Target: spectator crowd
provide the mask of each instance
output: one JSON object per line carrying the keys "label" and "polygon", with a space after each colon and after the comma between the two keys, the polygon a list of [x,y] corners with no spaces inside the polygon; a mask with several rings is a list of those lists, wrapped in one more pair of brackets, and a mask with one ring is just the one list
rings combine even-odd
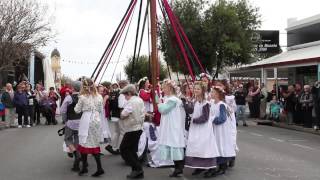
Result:
{"label": "spectator crowd", "polygon": [[245,85],[239,82],[235,85],[233,90],[238,108],[237,114],[238,120],[242,120],[244,125],[246,126],[246,122],[244,116],[243,116],[246,108],[246,104],[248,104],[249,110],[249,117],[257,119],[270,119],[279,122],[281,121],[291,125],[295,124],[307,128],[314,128],[315,130],[319,130],[320,120],[320,83],[316,82],[313,86],[297,84],[286,86],[279,86],[273,85],[272,90],[268,90],[263,83],[249,83]]}
{"label": "spectator crowd", "polygon": [[[26,81],[22,81],[14,87],[9,83],[7,83],[4,89],[0,94],[1,98],[0,107],[0,114],[2,117],[2,122],[6,124],[4,125],[8,128],[18,127],[19,128],[25,127],[29,128],[36,125],[43,123],[47,125],[56,125],[57,123],[56,116],[57,102],[60,98],[60,95],[56,92],[54,87],[51,87],[47,92],[41,84],[37,84],[34,91],[31,84]],[[41,122],[41,115],[45,118],[45,122]],[[16,125],[16,119],[18,119],[18,125]]]}

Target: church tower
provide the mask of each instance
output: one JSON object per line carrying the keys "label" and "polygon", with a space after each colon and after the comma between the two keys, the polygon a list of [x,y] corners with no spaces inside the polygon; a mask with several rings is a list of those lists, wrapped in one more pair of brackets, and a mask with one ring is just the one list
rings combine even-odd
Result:
{"label": "church tower", "polygon": [[52,51],[51,56],[51,66],[54,78],[54,80],[56,88],[61,88],[61,67],[60,63],[61,57],[59,52],[56,48]]}

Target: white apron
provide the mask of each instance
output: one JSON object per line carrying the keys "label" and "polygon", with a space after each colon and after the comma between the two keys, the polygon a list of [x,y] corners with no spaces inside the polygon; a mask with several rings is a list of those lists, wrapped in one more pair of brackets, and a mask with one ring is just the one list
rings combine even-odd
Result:
{"label": "white apron", "polygon": [[235,96],[231,95],[233,96],[226,96],[226,103],[228,106],[230,112],[231,120],[232,133],[232,137],[234,145],[235,150],[238,151],[239,151],[239,149],[237,145],[237,127],[236,123],[237,124],[236,120],[235,113],[237,110],[237,106],[235,100]]}
{"label": "white apron", "polygon": [[167,101],[171,100],[176,102],[176,107],[167,114],[162,114],[160,123],[161,121],[159,132],[159,144],[162,145],[177,148],[184,148],[185,146],[185,118],[181,115],[184,114],[184,110],[182,106],[182,101],[178,98],[174,96],[170,96],[172,97],[167,97],[164,99],[164,103],[169,102]]}
{"label": "white apron", "polygon": [[104,142],[105,137],[107,139],[111,139],[111,134],[109,126],[108,120],[105,116],[105,111],[103,107],[101,111],[103,113],[99,113],[101,114],[101,136],[102,134],[101,139],[102,141],[100,142]]}
{"label": "white apron", "polygon": [[85,144],[87,140],[88,134],[90,123],[93,119],[94,117],[94,113],[91,111],[87,111],[83,112],[80,120],[78,133],[79,139],[79,144]]}
{"label": "white apron", "polygon": [[[190,157],[207,158],[212,158],[219,157],[220,155],[217,147],[216,140],[215,136],[212,130],[213,128],[212,122],[209,116],[209,120],[206,123],[202,124],[195,124],[191,121],[189,132],[186,151],[186,156]],[[193,118],[197,118],[197,117],[201,116],[202,112],[203,106],[207,104],[208,102],[201,103],[197,102],[196,101],[194,109]]]}
{"label": "white apron", "polygon": [[[221,157],[235,157],[236,154],[235,151],[233,136],[232,131],[232,124],[231,117],[230,117],[227,112],[227,120],[223,124],[217,125],[213,124],[213,131],[216,138],[217,146]],[[220,105],[224,105],[227,109],[228,106],[224,103],[221,100],[220,102],[216,104],[213,102],[211,106],[211,110],[210,113],[212,113],[211,116],[212,118],[210,119],[214,120],[214,118],[219,116],[220,112]]]}

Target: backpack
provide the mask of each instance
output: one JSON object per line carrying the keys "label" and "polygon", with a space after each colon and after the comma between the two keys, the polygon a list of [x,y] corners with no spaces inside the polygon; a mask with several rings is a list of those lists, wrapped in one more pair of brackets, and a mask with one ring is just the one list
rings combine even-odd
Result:
{"label": "backpack", "polygon": [[74,110],[75,107],[78,102],[78,94],[73,94],[75,95],[71,95],[72,99],[72,103],[68,105],[67,110],[67,120],[79,120],[81,118],[82,114],[83,113],[76,113]]}

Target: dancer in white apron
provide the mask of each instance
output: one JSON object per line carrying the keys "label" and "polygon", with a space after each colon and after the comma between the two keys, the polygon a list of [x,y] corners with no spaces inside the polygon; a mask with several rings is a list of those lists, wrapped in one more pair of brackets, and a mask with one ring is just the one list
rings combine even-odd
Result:
{"label": "dancer in white apron", "polygon": [[217,161],[219,168],[217,172],[215,172],[211,171],[210,173],[206,174],[207,177],[216,175],[220,174],[224,174],[227,168],[228,161],[233,157],[235,157],[235,153],[234,142],[232,132],[232,124],[231,119],[230,112],[228,112],[228,108],[227,103],[226,105],[224,101],[225,99],[225,92],[223,88],[219,86],[215,86],[212,91],[212,95],[213,101],[211,104],[211,117],[210,117],[213,122],[213,130],[216,138],[218,149],[220,156],[217,160]]}
{"label": "dancer in white apron", "polygon": [[183,107],[182,102],[176,95],[176,87],[174,82],[170,80],[164,80],[163,91],[165,95],[164,102],[158,105],[159,112],[161,113],[161,119],[159,135],[159,149],[161,156],[161,160],[170,160],[174,161],[175,166],[175,170],[169,177],[177,177],[183,173],[184,162],[183,164],[184,157],[185,139],[184,132],[185,122],[184,115],[185,113]]}
{"label": "dancer in white apron", "polygon": [[[207,87],[202,82],[197,82],[194,87],[195,101],[194,105],[192,118],[190,126],[187,144],[185,162],[185,166],[196,170],[191,175],[197,175],[207,169],[215,168],[217,165],[217,157],[219,157],[219,154],[214,133],[212,132],[213,127],[212,123],[209,118],[210,110],[210,106],[209,102],[205,100],[205,95]],[[189,109],[191,114],[192,108],[185,108]]]}
{"label": "dancer in white apron", "polygon": [[79,129],[79,145],[78,149],[81,154],[82,165],[82,169],[79,173],[80,176],[88,173],[87,155],[91,153],[94,157],[97,165],[97,171],[91,176],[97,177],[105,173],[103,169],[102,170],[100,155],[101,126],[101,121],[103,105],[103,100],[101,95],[97,91],[96,87],[91,79],[86,78],[82,82],[82,88],[78,102],[74,109],[77,114],[82,112],[82,116],[80,120]]}

